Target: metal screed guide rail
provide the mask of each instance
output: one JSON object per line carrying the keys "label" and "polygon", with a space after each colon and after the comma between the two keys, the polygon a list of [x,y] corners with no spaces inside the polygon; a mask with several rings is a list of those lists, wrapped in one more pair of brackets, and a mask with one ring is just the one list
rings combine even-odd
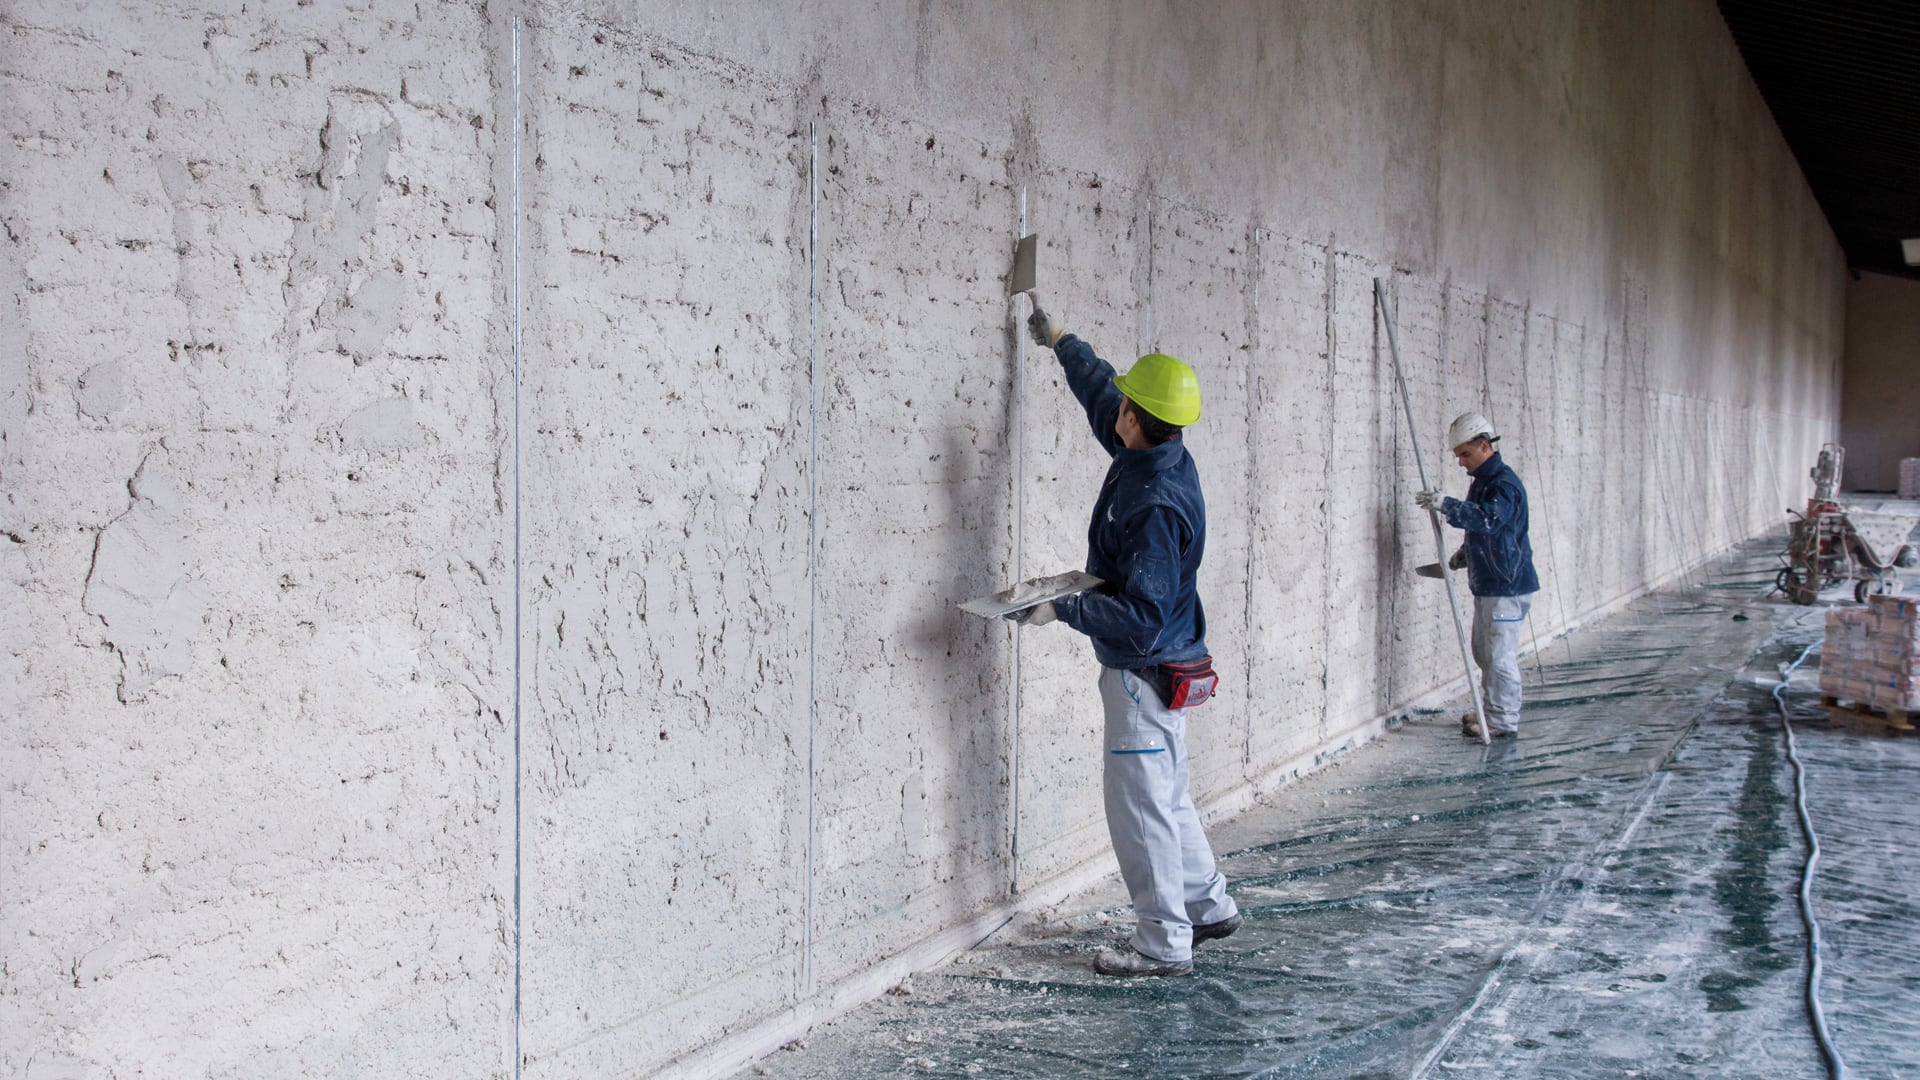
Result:
{"label": "metal screed guide rail", "polygon": [[[1429,508],[1428,514],[1437,551],[1441,577],[1446,587],[1449,604],[1467,678],[1466,682],[1473,699],[1479,738],[1484,746],[1490,743],[1490,734],[1480,688],[1474,676],[1470,647],[1462,619],[1453,575],[1448,565],[1448,555],[1437,509]],[[1384,279],[1376,278],[1374,282],[1375,301],[1386,330],[1395,378],[1409,427],[1409,441],[1418,470],[1421,491],[1431,490],[1419,446],[1410,398],[1402,371],[1397,345],[1397,332],[1393,313],[1387,304]]]}

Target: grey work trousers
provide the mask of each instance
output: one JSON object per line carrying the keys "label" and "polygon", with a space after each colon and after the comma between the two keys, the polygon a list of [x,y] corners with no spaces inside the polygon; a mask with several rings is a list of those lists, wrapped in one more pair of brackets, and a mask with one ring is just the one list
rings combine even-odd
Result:
{"label": "grey work trousers", "polygon": [[1192,925],[1222,921],[1238,913],[1205,836],[1191,797],[1183,712],[1166,709],[1153,688],[1131,672],[1102,667],[1099,686],[1105,713],[1104,802],[1111,841],[1135,910],[1134,949],[1142,955],[1167,962],[1192,958]]}
{"label": "grey work trousers", "polygon": [[1519,596],[1489,597],[1475,596],[1471,644],[1473,659],[1481,670],[1483,702],[1489,728],[1496,731],[1517,731],[1522,702],[1522,683],[1518,657],[1522,626],[1531,607],[1531,594]]}

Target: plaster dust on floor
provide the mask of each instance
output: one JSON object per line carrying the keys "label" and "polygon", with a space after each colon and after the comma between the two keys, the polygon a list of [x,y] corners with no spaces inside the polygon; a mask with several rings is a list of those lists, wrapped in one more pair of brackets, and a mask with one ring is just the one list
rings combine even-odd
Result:
{"label": "plaster dust on floor", "polygon": [[1119,367],[1164,350],[1197,369],[1206,413],[1187,434],[1210,508],[1200,584],[1221,691],[1190,741],[1195,797],[1216,818],[1272,795],[1462,678],[1443,596],[1410,573],[1433,555],[1371,292],[1385,280],[1421,430],[1475,407],[1507,431],[1501,450],[1528,484],[1542,588],[1529,629],[1553,658],[1557,637],[1774,525],[1836,421],[1845,263],[1712,2],[1104,5],[1098,18],[1052,5],[472,1],[290,4],[133,0],[108,5],[0,4],[0,712],[0,1075],[572,1077],[724,1072],[1108,871],[1092,655],[1074,632],[974,618],[958,603],[1085,560],[1086,516],[1107,464],[1050,355],[1027,341],[1006,274],[1019,237],[1034,232],[1047,311]]}
{"label": "plaster dust on floor", "polygon": [[[941,968],[913,975],[868,1006],[745,1068],[739,1075],[847,1080],[899,1076],[1104,1076],[1427,1077],[1489,1070],[1533,1076],[1819,1076],[1825,1066],[1806,1012],[1807,934],[1794,900],[1808,851],[1794,822],[1793,784],[1771,691],[1807,646],[1819,644],[1827,606],[1850,600],[1840,588],[1811,610],[1771,591],[1784,535],[1775,535],[1573,634],[1528,668],[1521,736],[1486,749],[1457,733],[1464,699],[1412,713],[1385,736],[1208,830],[1246,922],[1232,937],[1198,947],[1190,978],[1113,980],[1092,972],[1094,953],[1125,938],[1131,921],[1124,890],[1113,880],[1024,918]],[[1786,684],[1821,847],[1814,901],[1823,930],[1825,1016],[1852,1076],[1899,1076],[1920,1065],[1906,967],[1920,910],[1920,858],[1884,814],[1920,792],[1920,740],[1859,734],[1831,721],[1821,705],[1817,652]]]}

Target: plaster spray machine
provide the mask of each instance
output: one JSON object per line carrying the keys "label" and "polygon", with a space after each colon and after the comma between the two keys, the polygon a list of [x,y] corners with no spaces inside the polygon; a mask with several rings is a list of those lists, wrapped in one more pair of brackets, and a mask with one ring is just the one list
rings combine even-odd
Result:
{"label": "plaster spray machine", "polygon": [[1844,447],[1830,443],[1824,446],[1810,475],[1816,488],[1804,511],[1786,510],[1792,517],[1788,545],[1781,557],[1784,563],[1776,578],[1776,589],[1798,604],[1812,605],[1823,588],[1854,580],[1854,598],[1863,604],[1869,595],[1898,593],[1901,581],[1893,569],[1913,567],[1919,559],[1907,539],[1920,519],[1920,512],[1908,513],[1851,509],[1837,501],[1844,464]]}

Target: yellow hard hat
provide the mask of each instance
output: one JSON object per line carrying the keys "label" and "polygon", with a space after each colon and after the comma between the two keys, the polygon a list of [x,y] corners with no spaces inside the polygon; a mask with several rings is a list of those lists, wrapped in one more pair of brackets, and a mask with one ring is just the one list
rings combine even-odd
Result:
{"label": "yellow hard hat", "polygon": [[1156,353],[1142,356],[1127,373],[1115,377],[1114,384],[1128,398],[1149,414],[1171,425],[1184,427],[1197,421],[1201,415],[1201,398],[1197,376],[1191,367],[1172,356]]}

